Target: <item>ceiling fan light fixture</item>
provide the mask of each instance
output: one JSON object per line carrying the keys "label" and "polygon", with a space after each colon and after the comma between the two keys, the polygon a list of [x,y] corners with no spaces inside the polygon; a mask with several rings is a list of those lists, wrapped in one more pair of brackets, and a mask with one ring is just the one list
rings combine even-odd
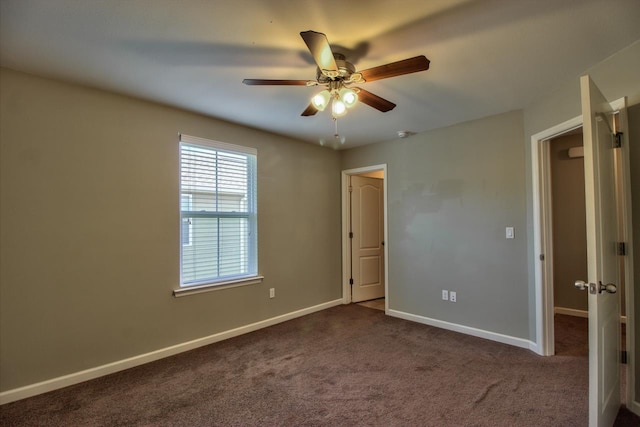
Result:
{"label": "ceiling fan light fixture", "polygon": [[355,91],[351,89],[347,88],[342,88],[339,93],[339,97],[340,99],[344,104],[346,108],[350,108],[354,106],[357,102],[358,101],[358,97]]}
{"label": "ceiling fan light fixture", "polygon": [[317,110],[322,111],[325,109],[329,102],[330,96],[330,94],[328,90],[324,90],[313,97],[311,101],[313,105]]}
{"label": "ceiling fan light fixture", "polygon": [[346,114],[347,108],[346,104],[342,101],[341,100],[337,98],[333,100],[332,107],[332,114],[334,117],[338,117],[342,116]]}
{"label": "ceiling fan light fixture", "polygon": [[[360,102],[384,113],[396,108],[396,104],[354,85],[428,70],[430,62],[425,56],[421,55],[359,71],[355,67],[351,62],[347,61],[344,54],[333,51],[324,33],[309,30],[300,32],[301,36],[317,66],[315,80],[300,80],[244,79],[243,84],[260,86],[267,85],[292,86],[321,86],[326,89],[313,96],[310,103],[303,111],[301,116],[306,117],[314,116],[318,111],[324,111],[330,101],[334,121],[337,125],[337,118],[346,114],[348,109],[352,108]],[[405,137],[410,136],[407,132],[402,131],[399,137]]]}

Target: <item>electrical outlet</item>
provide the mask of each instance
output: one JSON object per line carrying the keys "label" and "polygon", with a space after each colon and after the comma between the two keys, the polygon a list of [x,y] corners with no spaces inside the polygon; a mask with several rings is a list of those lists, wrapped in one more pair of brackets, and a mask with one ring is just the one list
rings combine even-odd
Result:
{"label": "electrical outlet", "polygon": [[446,290],[442,290],[442,300],[446,300],[445,301],[449,300],[449,292]]}
{"label": "electrical outlet", "polygon": [[457,293],[455,291],[451,291],[449,294],[450,298],[448,299],[452,302],[457,302]]}
{"label": "electrical outlet", "polygon": [[269,298],[274,298],[275,296],[275,288],[270,288],[269,291]]}

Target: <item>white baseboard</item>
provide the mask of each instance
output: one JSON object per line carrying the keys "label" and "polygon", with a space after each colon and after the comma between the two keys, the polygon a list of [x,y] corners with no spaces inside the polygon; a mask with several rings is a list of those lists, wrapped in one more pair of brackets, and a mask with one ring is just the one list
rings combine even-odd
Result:
{"label": "white baseboard", "polygon": [[0,393],[0,405],[8,403],[58,389],[137,366],[187,351],[254,331],[322,310],[343,304],[343,298],[331,301],[254,323],[233,329],[161,349],[74,373],[14,389]]}
{"label": "white baseboard", "polygon": [[[573,316],[579,317],[588,318],[588,311],[561,307],[554,307],[554,313],[557,314]],[[626,316],[620,316],[620,322],[626,324],[627,320]]]}
{"label": "white baseboard", "polygon": [[588,318],[588,311],[586,310],[581,310],[562,307],[554,307],[554,314],[568,315],[571,316],[579,317]]}
{"label": "white baseboard", "polygon": [[387,314],[391,316],[432,326],[482,338],[518,347],[530,349],[534,343],[528,340],[483,330],[475,328],[439,320],[394,310],[388,310]]}
{"label": "white baseboard", "polygon": [[542,346],[537,343],[533,341],[529,341],[529,350],[541,356],[548,356],[548,354],[544,354],[544,353],[542,350]]}
{"label": "white baseboard", "polygon": [[627,402],[627,404],[626,405],[629,410],[639,416],[640,416],[640,402],[634,401],[632,402]]}

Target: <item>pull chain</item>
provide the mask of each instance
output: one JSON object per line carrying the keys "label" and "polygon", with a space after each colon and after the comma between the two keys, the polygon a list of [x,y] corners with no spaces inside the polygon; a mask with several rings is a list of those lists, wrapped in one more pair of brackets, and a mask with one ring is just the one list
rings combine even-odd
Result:
{"label": "pull chain", "polygon": [[346,140],[346,137],[339,134],[338,129],[337,117],[333,117],[334,124],[335,128],[334,138],[342,144],[344,144]]}

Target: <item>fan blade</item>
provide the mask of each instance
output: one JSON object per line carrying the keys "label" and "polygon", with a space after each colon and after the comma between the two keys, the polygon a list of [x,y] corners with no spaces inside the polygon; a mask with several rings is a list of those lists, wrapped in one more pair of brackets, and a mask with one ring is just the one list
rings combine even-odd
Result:
{"label": "fan blade", "polygon": [[[307,86],[307,80],[277,80],[255,79],[243,79],[243,83],[247,85],[284,85],[303,86]],[[313,82],[314,84],[317,82]]]}
{"label": "fan blade", "polygon": [[424,55],[423,55],[403,60],[372,68],[359,72],[367,83],[368,82],[382,79],[416,72],[428,70],[430,62]]}
{"label": "fan blade", "polygon": [[382,112],[387,112],[391,110],[397,106],[393,103],[370,92],[363,89],[359,89],[358,96],[359,101],[372,107]]}
{"label": "fan blade", "polygon": [[315,115],[318,111],[313,105],[314,104],[309,104],[309,106],[305,109],[301,115],[302,116],[311,116]]}
{"label": "fan blade", "polygon": [[330,45],[325,34],[313,31],[306,31],[300,33],[314,59],[322,73],[330,77],[335,77],[339,74],[337,65],[334,58]]}

